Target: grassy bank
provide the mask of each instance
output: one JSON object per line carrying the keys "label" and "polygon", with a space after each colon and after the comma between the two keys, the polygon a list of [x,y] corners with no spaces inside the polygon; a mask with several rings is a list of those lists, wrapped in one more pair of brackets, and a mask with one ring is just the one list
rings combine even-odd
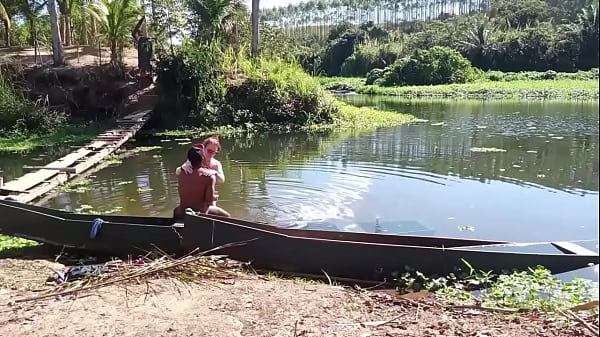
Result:
{"label": "grassy bank", "polygon": [[322,124],[314,124],[306,126],[279,125],[261,124],[248,124],[242,127],[237,127],[225,126],[212,129],[207,129],[195,127],[186,127],[178,129],[162,130],[152,130],[150,135],[161,137],[200,137],[214,135],[231,135],[244,133],[267,132],[288,132],[293,131],[314,132],[331,130],[332,131],[338,131],[350,129],[367,130],[375,129],[385,127],[390,127],[413,123],[419,121],[414,116],[407,114],[385,111],[364,107],[356,107],[337,100],[335,100],[339,110],[332,123]]}
{"label": "grassy bank", "polygon": [[364,94],[398,96],[410,98],[465,98],[488,99],[558,99],[581,100],[593,100],[599,98],[599,88],[597,80],[579,80],[571,79],[549,80],[486,81],[479,81],[470,83],[428,86],[383,87],[375,85],[365,85],[365,79],[353,77],[349,78],[341,77],[318,77],[320,83],[329,90],[348,90]]}
{"label": "grassy bank", "polygon": [[85,126],[67,125],[58,128],[55,132],[44,134],[38,134],[24,135],[16,134],[6,137],[0,137],[0,153],[5,152],[27,152],[39,147],[48,147],[60,145],[84,143],[93,140],[101,131],[101,127],[96,125],[94,126]]}

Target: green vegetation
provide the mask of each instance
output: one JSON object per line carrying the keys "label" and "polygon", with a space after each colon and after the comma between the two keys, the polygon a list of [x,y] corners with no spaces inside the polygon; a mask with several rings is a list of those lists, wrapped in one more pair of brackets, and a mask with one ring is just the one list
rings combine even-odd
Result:
{"label": "green vegetation", "polygon": [[63,115],[45,108],[36,106],[33,102],[26,100],[20,92],[13,87],[5,77],[4,73],[0,71],[0,133],[15,137],[28,134],[36,131],[51,132],[57,129],[65,120]]}
{"label": "green vegetation", "polygon": [[376,74],[371,70],[370,77],[377,84],[384,86],[427,85],[432,85],[471,82],[475,77],[475,71],[472,67],[469,61],[457,52],[447,47],[442,47],[436,46],[426,50],[417,49],[413,55],[396,60],[387,70],[382,70],[380,80],[374,79]]}
{"label": "green vegetation", "polygon": [[133,151],[137,153],[138,152],[147,152],[157,150],[163,148],[159,146],[137,146]]}
{"label": "green vegetation", "polygon": [[520,308],[528,310],[538,310],[546,312],[555,312],[560,309],[565,309],[599,299],[598,283],[590,280],[580,279],[575,276],[573,281],[562,281],[552,275],[549,270],[541,266],[523,271],[506,272],[499,275],[474,269],[467,261],[463,261],[468,268],[468,272],[457,274],[452,273],[445,277],[429,277],[417,271],[408,271],[398,277],[400,291],[405,292],[409,290],[427,290],[434,293],[434,297],[445,303],[473,305],[479,303],[484,306],[500,308]]}
{"label": "green vegetation", "polygon": [[588,99],[599,99],[598,80],[542,80],[492,81],[482,81],[460,84],[454,84],[431,86],[380,87],[376,85],[365,85],[363,78],[337,78],[318,78],[327,89],[340,89],[353,91],[364,94],[399,96],[410,98],[472,98],[495,99],[575,99],[579,100]]}
{"label": "green vegetation", "polygon": [[[544,71],[549,70],[571,72],[598,67],[598,4],[594,1],[525,0],[521,1],[497,0],[482,3],[477,1],[468,3],[453,1],[442,7],[430,0],[408,5],[394,0],[377,0],[362,4],[359,9],[350,1],[335,1],[319,2],[315,0],[295,6],[266,10],[265,19],[273,25],[281,28],[298,42],[296,50],[303,67],[314,74],[322,73],[331,76],[365,76],[370,69],[388,67],[397,59],[409,56],[419,49],[426,50],[436,46],[452,48],[463,55],[476,67],[484,70],[517,71]],[[459,9],[457,13],[448,13],[447,8]]]}
{"label": "green vegetation", "polygon": [[[296,63],[279,59],[260,59],[248,60],[238,57],[239,72],[228,79],[218,75],[224,72],[228,72],[227,67],[234,57],[214,44],[202,49],[194,48],[194,43],[190,42],[183,45],[174,56],[165,56],[162,60],[158,80],[162,99],[158,109],[163,126],[168,129],[187,129],[182,133],[170,132],[171,135],[193,134],[216,130],[228,133],[265,130],[318,129],[334,126],[355,127],[373,127],[403,123],[410,121],[407,117],[388,112],[377,113],[372,110],[363,109],[359,115],[353,107],[342,104],[322,88],[318,81],[309,75]],[[177,111],[189,111],[188,115],[173,115],[173,110],[166,107],[178,106]],[[172,125],[175,121],[180,125]]]}
{"label": "green vegetation", "polygon": [[109,165],[118,165],[122,163],[122,161],[119,155],[115,154],[111,154],[101,161],[108,164]]}
{"label": "green vegetation", "polygon": [[109,209],[94,209],[94,207],[89,205],[84,204],[75,210],[76,213],[87,214],[99,215],[106,214],[112,214],[117,213],[121,211],[123,207],[117,206],[113,208]]}
{"label": "green vegetation", "polygon": [[60,187],[59,190],[62,192],[66,192],[83,193],[90,190],[90,186],[91,182],[89,179],[80,179],[82,180],[78,180],[71,182],[70,182]]}
{"label": "green vegetation", "polygon": [[30,240],[17,237],[8,236],[2,235],[0,235],[0,252],[10,249],[15,249],[30,246],[34,246],[39,244],[35,241]]}
{"label": "green vegetation", "polygon": [[5,152],[27,152],[32,150],[37,147],[44,146],[53,146],[69,144],[80,144],[88,142],[94,139],[100,132],[100,127],[97,125],[84,126],[84,127],[73,125],[66,125],[58,128],[54,131],[49,133],[41,133],[21,134],[9,133],[6,137],[0,136],[0,153]]}

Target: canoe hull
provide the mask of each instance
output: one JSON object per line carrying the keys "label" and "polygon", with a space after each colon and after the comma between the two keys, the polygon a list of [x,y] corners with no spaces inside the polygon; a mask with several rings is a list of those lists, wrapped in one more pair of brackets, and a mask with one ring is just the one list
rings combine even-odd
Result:
{"label": "canoe hull", "polygon": [[[26,238],[53,245],[83,249],[90,252],[120,256],[139,255],[158,249],[171,254],[182,254],[184,250],[181,245],[181,236],[179,232],[183,226],[175,224],[172,218],[154,218],[76,214],[8,201],[0,200],[0,233]],[[95,236],[91,235],[94,221],[97,217],[104,221]]]}
{"label": "canoe hull", "polygon": [[[270,231],[265,228],[258,229],[238,223],[233,219],[226,220],[217,217],[185,215],[184,243],[189,250],[195,248],[205,250],[237,242],[247,243],[218,250],[215,254],[225,254],[234,259],[249,262],[254,268],[296,273],[320,275],[326,274],[333,277],[338,277],[379,281],[396,278],[398,273],[403,273],[407,268],[431,275],[444,275],[459,270],[468,270],[462,260],[466,260],[476,269],[499,272],[515,269],[521,270],[542,265],[556,274],[586,267],[591,263],[598,264],[598,255],[582,255],[519,253],[475,250],[464,246],[451,248],[430,246],[403,245],[388,243],[377,243],[311,238],[289,235],[294,232]],[[452,243],[453,238],[446,241]]]}

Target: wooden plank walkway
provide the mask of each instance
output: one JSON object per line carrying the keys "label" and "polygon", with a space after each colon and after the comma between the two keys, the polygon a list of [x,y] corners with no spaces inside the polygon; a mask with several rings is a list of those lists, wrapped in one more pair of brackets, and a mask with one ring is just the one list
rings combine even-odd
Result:
{"label": "wooden plank walkway", "polygon": [[33,172],[28,173],[19,178],[5,183],[0,189],[0,198],[10,197],[24,203],[31,202],[94,166],[121,146],[130,139],[147,123],[151,116],[152,110],[141,110],[132,113],[118,120],[116,127],[99,135],[96,140],[65,156]]}

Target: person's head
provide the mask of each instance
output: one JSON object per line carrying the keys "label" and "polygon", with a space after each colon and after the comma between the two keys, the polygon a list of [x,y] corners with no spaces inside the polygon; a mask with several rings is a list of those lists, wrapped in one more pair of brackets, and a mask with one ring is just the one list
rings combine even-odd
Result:
{"label": "person's head", "polygon": [[189,149],[187,153],[187,158],[190,162],[192,166],[192,167],[196,168],[200,167],[204,156],[204,149],[202,144],[199,144],[200,146],[195,145],[195,146]]}
{"label": "person's head", "polygon": [[220,143],[218,138],[216,137],[209,137],[202,143],[204,147],[205,151],[205,155],[208,159],[212,159],[221,149]]}

